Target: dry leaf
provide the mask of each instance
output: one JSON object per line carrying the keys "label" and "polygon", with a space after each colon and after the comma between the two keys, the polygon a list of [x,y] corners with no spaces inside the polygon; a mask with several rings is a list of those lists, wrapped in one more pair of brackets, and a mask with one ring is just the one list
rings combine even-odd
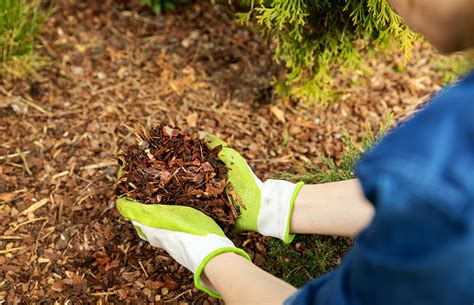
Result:
{"label": "dry leaf", "polygon": [[212,181],[206,183],[206,193],[213,197],[216,197],[223,192],[226,186],[226,182],[225,179],[223,179],[217,183]]}
{"label": "dry leaf", "polygon": [[0,201],[9,202],[15,198],[15,193],[0,193]]}
{"label": "dry leaf", "polygon": [[186,117],[186,121],[188,125],[188,126],[193,128],[196,127],[198,118],[198,114],[199,113],[195,112],[187,116]]}
{"label": "dry leaf", "polygon": [[283,110],[282,110],[276,106],[271,106],[270,109],[271,113],[281,122],[284,123],[286,122],[285,118],[285,114]]}

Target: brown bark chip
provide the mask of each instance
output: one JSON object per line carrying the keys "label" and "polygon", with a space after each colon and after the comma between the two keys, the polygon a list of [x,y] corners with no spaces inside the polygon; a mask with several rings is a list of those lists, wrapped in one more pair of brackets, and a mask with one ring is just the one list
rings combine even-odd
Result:
{"label": "brown bark chip", "polygon": [[218,159],[217,155],[221,148],[209,149],[197,132],[182,130],[164,125],[160,125],[150,129],[141,127],[135,132],[138,143],[128,147],[125,152],[118,156],[118,161],[122,168],[122,172],[116,184],[115,195],[127,198],[147,204],[159,204],[189,206],[201,211],[215,220],[225,232],[230,232],[238,216],[238,210],[229,201],[225,192],[227,182],[227,170],[224,163]]}

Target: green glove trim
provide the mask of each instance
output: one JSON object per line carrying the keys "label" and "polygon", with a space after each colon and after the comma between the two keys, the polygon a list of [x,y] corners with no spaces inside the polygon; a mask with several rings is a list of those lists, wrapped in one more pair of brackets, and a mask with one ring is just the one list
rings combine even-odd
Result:
{"label": "green glove trim", "polygon": [[209,149],[213,149],[220,145],[224,148],[224,147],[228,147],[228,143],[224,141],[215,135],[211,134],[207,134],[204,139]]}
{"label": "green glove trim", "polygon": [[146,240],[147,240],[147,238],[145,234],[143,232],[139,226],[134,226],[135,229],[138,235],[142,238]]}
{"label": "green glove trim", "polygon": [[[235,232],[248,231],[258,232],[258,227],[257,222],[260,209],[260,201],[261,195],[260,190],[256,183],[255,179],[245,160],[238,152],[231,148],[229,148],[227,143],[214,135],[210,134],[205,137],[208,147],[212,149],[222,144],[222,148],[218,155],[219,159],[225,164],[228,170],[228,179],[238,197],[236,200],[240,201],[233,204],[240,207],[240,217],[236,220]],[[227,193],[232,199],[232,194]]]}
{"label": "green glove trim", "polygon": [[130,220],[138,222],[146,226],[180,232],[188,233],[203,236],[214,234],[225,237],[225,235],[219,226],[210,218],[203,213],[190,207],[155,204],[145,204],[123,198],[119,198],[115,203],[121,215]]}
{"label": "green glove trim", "polygon": [[251,262],[251,257],[243,250],[239,248],[224,247],[226,248],[221,248],[208,254],[201,263],[198,267],[194,276],[194,283],[196,287],[200,290],[205,292],[211,296],[217,298],[221,298],[220,295],[201,285],[200,278],[205,267],[210,260],[215,257],[223,253],[232,252],[238,254],[242,256]]}
{"label": "green glove trim", "polygon": [[297,234],[290,234],[290,232],[289,232],[291,224],[290,224],[296,198],[299,193],[299,192],[304,185],[304,182],[298,182],[293,193],[290,203],[290,207],[289,212],[287,225],[284,242],[289,245],[294,239],[296,235]]}

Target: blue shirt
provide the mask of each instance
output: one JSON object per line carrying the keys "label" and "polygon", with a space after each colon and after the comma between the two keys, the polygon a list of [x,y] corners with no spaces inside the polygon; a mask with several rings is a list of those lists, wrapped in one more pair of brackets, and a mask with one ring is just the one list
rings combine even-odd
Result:
{"label": "blue shirt", "polygon": [[372,150],[365,155],[356,167],[356,173],[360,180],[366,197],[375,205],[376,213],[371,223],[358,237],[338,269],[308,283],[294,295],[287,300],[285,304],[398,305],[474,305],[474,71],[466,78],[437,95],[427,107],[386,137]]}

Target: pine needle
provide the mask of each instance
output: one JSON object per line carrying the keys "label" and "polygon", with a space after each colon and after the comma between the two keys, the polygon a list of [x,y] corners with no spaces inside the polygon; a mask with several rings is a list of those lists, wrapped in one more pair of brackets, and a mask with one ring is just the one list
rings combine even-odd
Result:
{"label": "pine needle", "polygon": [[25,154],[21,152],[19,148],[17,148],[16,152],[21,159],[24,165],[25,171],[29,174],[27,175],[31,176],[33,175],[29,167]]}

